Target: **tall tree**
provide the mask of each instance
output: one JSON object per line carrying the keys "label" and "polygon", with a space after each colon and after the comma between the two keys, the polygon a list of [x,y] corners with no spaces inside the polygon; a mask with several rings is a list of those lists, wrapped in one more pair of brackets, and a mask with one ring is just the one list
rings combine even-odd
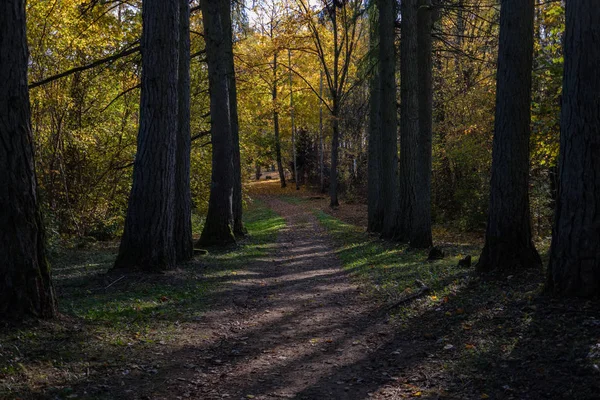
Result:
{"label": "tall tree", "polygon": [[397,149],[398,133],[397,102],[395,34],[396,6],[396,0],[378,0],[379,18],[378,22],[379,30],[379,62],[378,67],[379,81],[380,145],[379,151],[380,157],[380,199],[383,223],[382,230],[382,237],[391,238],[396,230],[398,206],[398,153]]}
{"label": "tall tree", "polygon": [[380,97],[379,60],[379,37],[378,10],[375,0],[370,3],[369,16],[369,40],[371,68],[371,73],[369,82],[370,98],[368,157],[368,230],[370,232],[381,232],[383,223],[383,209],[382,205],[380,176],[382,172],[381,169],[381,138]]}
{"label": "tall tree", "polygon": [[273,56],[273,73],[272,90],[273,112],[274,136],[275,144],[276,160],[280,181],[281,187],[284,188],[287,186],[283,166],[281,151],[280,129],[278,105],[277,106],[278,98],[278,58],[277,49],[275,49]]}
{"label": "tall tree", "polygon": [[417,153],[417,176],[415,189],[417,201],[414,208],[414,215],[411,226],[410,237],[410,246],[417,248],[426,248],[432,246],[431,187],[432,155],[432,127],[433,109],[432,50],[433,9],[431,0],[419,0],[417,17],[418,67],[419,93],[419,129]]}
{"label": "tall tree", "polygon": [[230,110],[231,129],[232,135],[233,156],[234,172],[233,176],[234,180],[233,205],[233,216],[234,222],[233,229],[235,236],[245,236],[245,229],[243,223],[243,196],[242,187],[241,164],[240,146],[239,129],[235,67],[233,51],[233,40],[232,13],[231,0],[221,2],[221,9],[223,25],[225,32],[225,40],[224,49],[226,53],[226,62],[228,82]]}
{"label": "tall tree", "polygon": [[600,296],[600,96],[600,77],[597,72],[600,61],[600,8],[595,0],[568,0],[566,4],[566,29],[564,43],[564,70],[559,171],[560,179],[554,228],[548,271],[547,289],[557,294],[569,296]]}
{"label": "tall tree", "polygon": [[211,186],[208,211],[205,224],[199,241],[200,245],[224,245],[236,242],[233,231],[234,223],[233,209],[234,183],[234,161],[233,136],[231,123],[230,82],[228,77],[227,36],[227,29],[231,29],[221,15],[225,3],[230,4],[229,0],[201,1],[209,80],[212,150],[212,165]]}
{"label": "tall tree", "polygon": [[56,314],[56,304],[49,266],[45,253],[44,230],[38,204],[37,185],[34,164],[33,137],[31,127],[31,116],[27,81],[28,55],[26,32],[25,0],[5,0],[0,5],[0,155],[0,319],[19,319],[28,316],[49,318]]}
{"label": "tall tree", "polygon": [[133,181],[123,235],[114,268],[139,268],[145,270],[163,270],[173,268],[176,262],[175,229],[175,179],[178,118],[179,34],[180,29],[179,22],[180,5],[178,0],[144,0],[142,4],[143,29],[141,46],[142,54],[142,73],[140,115],[140,122],[133,176]]}
{"label": "tall tree", "polygon": [[193,245],[191,215],[192,202],[191,198],[190,179],[191,136],[190,131],[190,8],[188,0],[179,0],[180,10],[178,85],[178,126],[176,140],[177,144],[176,153],[175,203],[174,239],[176,248],[176,258],[178,262],[188,261],[193,258]]}
{"label": "tall tree", "polygon": [[409,241],[418,200],[415,190],[418,178],[417,171],[419,167],[418,161],[419,127],[419,90],[418,33],[417,0],[403,0],[401,4],[401,34],[402,38],[400,48],[401,56],[401,107],[400,130],[400,186],[398,217],[395,225],[391,225],[388,231],[384,230],[384,237],[391,237],[404,241]]}
{"label": "tall tree", "polygon": [[[364,10],[362,0],[334,1],[322,1],[323,9],[319,12],[315,12],[307,0],[295,0],[299,6],[311,34],[315,51],[320,62],[325,76],[331,104],[324,103],[330,112],[332,128],[330,178],[329,186],[330,206],[335,207],[339,206],[338,195],[338,157],[340,141],[340,115],[344,101],[349,92],[350,87],[348,83],[350,67],[354,61],[353,57],[362,34],[360,17]],[[332,38],[332,53],[328,52],[327,43],[320,29],[319,23],[324,21],[329,21]],[[323,96],[319,99],[324,102]]]}
{"label": "tall tree", "polygon": [[493,142],[489,209],[485,245],[477,266],[480,271],[502,271],[541,266],[541,259],[532,242],[529,200],[529,157],[531,89],[532,83],[534,18],[534,0],[502,0],[500,16],[500,35],[498,60],[495,126]]}

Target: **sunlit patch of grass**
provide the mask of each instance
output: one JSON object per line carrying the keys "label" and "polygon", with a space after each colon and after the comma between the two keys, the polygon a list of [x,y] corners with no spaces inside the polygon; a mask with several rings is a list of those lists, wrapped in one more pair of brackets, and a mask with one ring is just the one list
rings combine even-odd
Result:
{"label": "sunlit patch of grass", "polygon": [[444,259],[435,261],[427,261],[428,251],[411,249],[407,246],[382,241],[373,236],[366,233],[359,227],[345,223],[320,210],[315,212],[316,216],[337,244],[337,254],[345,269],[349,270],[353,275],[376,293],[388,297],[394,298],[413,293],[420,286],[415,282],[418,280],[426,284],[431,290],[431,298],[439,298],[448,294],[451,284],[456,283],[468,270],[463,267],[458,267],[458,262],[466,249],[458,247],[446,250],[449,254]]}
{"label": "sunlit patch of grass", "polygon": [[116,257],[117,243],[85,249],[63,250],[58,259],[53,260],[55,282],[62,317],[54,321],[34,323],[7,329],[0,325],[0,398],[28,397],[29,390],[52,386],[53,393],[68,382],[67,376],[76,381],[78,374],[92,366],[100,371],[106,363],[119,367],[131,363],[135,353],[141,357],[151,353],[147,349],[180,343],[182,326],[194,323],[227,289],[226,283],[236,279],[237,271],[269,254],[279,232],[285,225],[284,220],[258,200],[245,213],[245,224],[249,234],[239,241],[237,246],[209,253],[164,274],[148,274],[137,272],[110,271]]}

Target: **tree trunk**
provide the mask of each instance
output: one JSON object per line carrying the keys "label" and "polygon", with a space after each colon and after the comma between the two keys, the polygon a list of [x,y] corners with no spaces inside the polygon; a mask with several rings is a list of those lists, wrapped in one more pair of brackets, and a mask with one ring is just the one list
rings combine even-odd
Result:
{"label": "tree trunk", "polygon": [[501,4],[499,53],[498,58],[495,130],[493,141],[492,170],[490,193],[490,204],[485,245],[476,268],[481,271],[504,271],[541,266],[541,260],[532,242],[529,200],[529,161],[530,113],[533,53],[534,0],[503,0]]}
{"label": "tree trunk", "polygon": [[174,236],[177,262],[184,262],[193,259],[193,246],[191,212],[192,204],[190,182],[191,132],[190,131],[190,9],[188,0],[179,0],[180,10],[179,52],[178,101],[178,122],[176,160],[175,197],[175,215]]}
{"label": "tree trunk", "polygon": [[333,71],[333,85],[329,84],[332,100],[332,135],[331,156],[329,193],[330,197],[330,207],[338,207],[339,205],[337,188],[338,184],[337,170],[338,166],[339,138],[339,119],[340,106],[339,67],[340,50],[338,48],[337,11],[337,7],[335,4],[330,10],[331,16],[330,16],[333,28],[333,46],[334,50]]}
{"label": "tree trunk", "polygon": [[233,34],[231,12],[231,0],[227,0],[222,2],[221,12],[226,41],[224,45],[226,54],[226,63],[228,79],[229,97],[232,139],[233,151],[233,159],[234,171],[233,176],[234,180],[233,201],[233,216],[234,220],[233,231],[236,236],[241,237],[245,235],[246,231],[243,224],[243,197],[241,167],[241,160],[239,140],[239,125],[237,105],[237,93],[234,58],[233,51]]}
{"label": "tree trunk", "polygon": [[[325,188],[324,165],[324,153],[323,130],[323,104],[320,100],[319,111],[319,161],[320,183],[320,189],[321,193],[325,193]],[[321,69],[320,74],[320,91],[319,95],[322,100],[323,94],[323,72]]]}
{"label": "tree trunk", "polygon": [[561,121],[561,137],[559,171],[560,176],[557,205],[548,271],[547,289],[559,295],[592,297],[600,295],[600,92],[600,78],[597,71],[600,60],[600,11],[596,0],[580,0],[566,2],[565,64]]}
{"label": "tree trunk", "polygon": [[34,165],[33,135],[31,129],[31,119],[27,80],[28,54],[26,31],[25,0],[8,0],[0,3],[0,155],[0,319],[21,319],[27,316],[50,318],[56,314],[56,302],[45,250],[44,231],[37,196],[37,183]]}
{"label": "tree trunk", "polygon": [[211,126],[212,148],[212,166],[211,187],[208,212],[199,243],[204,246],[219,246],[236,242],[233,231],[233,203],[234,181],[233,141],[230,112],[229,88],[226,31],[227,27],[221,16],[222,3],[229,0],[201,1],[209,80]]}
{"label": "tree trunk", "polygon": [[142,58],[142,76],[139,133],[133,175],[133,181],[123,235],[115,268],[140,268],[144,270],[163,270],[173,268],[176,262],[176,253],[174,240],[175,208],[175,160],[178,120],[178,99],[179,1],[144,0],[142,5],[143,9]]}
{"label": "tree trunk", "polygon": [[396,18],[396,8],[395,0],[379,0],[379,68],[380,90],[380,141],[381,171],[380,192],[383,217],[382,238],[392,238],[397,229],[398,197],[398,152],[397,148],[398,134],[396,78],[395,24]]}
{"label": "tree trunk", "polygon": [[369,136],[368,149],[368,224],[367,228],[369,232],[381,232],[383,225],[383,209],[382,205],[380,175],[382,174],[381,165],[381,125],[380,104],[381,98],[379,72],[378,54],[379,48],[378,44],[379,40],[378,11],[374,5],[370,17],[370,50],[373,67],[369,84],[370,94]]}
{"label": "tree trunk", "polygon": [[272,97],[274,110],[273,114],[274,130],[275,142],[276,158],[277,166],[279,174],[281,186],[283,188],[287,187],[286,183],[285,174],[282,161],[281,150],[280,132],[279,123],[279,117],[277,101],[277,70],[278,64],[277,53],[276,50],[273,59],[273,78]]}
{"label": "tree trunk", "polygon": [[420,165],[418,164],[419,130],[419,93],[418,32],[417,0],[403,0],[401,6],[401,32],[402,36],[401,47],[401,89],[400,150],[400,191],[397,228],[392,232],[395,239],[403,241],[410,241],[416,203],[421,200],[417,198],[415,189],[419,178],[417,172]]}
{"label": "tree trunk", "polygon": [[339,205],[337,189],[337,183],[338,185],[337,176],[338,159],[339,139],[339,123],[338,119],[339,111],[339,106],[338,99],[334,97],[333,101],[332,124],[332,136],[331,155],[330,178],[329,194],[330,196],[330,207],[338,207]]}
{"label": "tree trunk", "polygon": [[419,97],[419,130],[417,170],[417,176],[415,189],[417,201],[415,205],[410,234],[410,246],[416,248],[427,248],[432,246],[431,195],[432,147],[433,86],[432,77],[432,43],[433,11],[431,5],[431,0],[419,0],[419,6],[417,18],[418,22],[418,51],[417,55],[418,63]]}
{"label": "tree trunk", "polygon": [[299,180],[297,162],[296,135],[295,119],[294,98],[293,87],[292,70],[291,55],[291,51],[292,50],[288,49],[288,59],[290,99],[290,109],[291,127],[292,147],[293,159],[294,179],[296,190],[299,190]]}

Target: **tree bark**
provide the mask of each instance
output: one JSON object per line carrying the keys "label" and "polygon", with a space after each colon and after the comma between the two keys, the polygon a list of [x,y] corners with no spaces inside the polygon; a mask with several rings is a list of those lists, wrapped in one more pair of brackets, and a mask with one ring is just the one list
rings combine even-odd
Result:
{"label": "tree bark", "polygon": [[233,53],[233,34],[231,12],[231,0],[222,1],[222,6],[221,11],[226,40],[225,46],[229,93],[230,113],[233,151],[234,179],[233,204],[233,216],[234,220],[233,231],[236,236],[241,237],[245,235],[246,231],[243,224],[243,197],[241,167],[241,158],[239,140],[239,125],[237,105],[237,93],[234,58]]}
{"label": "tree bark", "polygon": [[202,246],[219,246],[236,242],[233,231],[233,203],[234,181],[233,141],[230,112],[229,85],[226,49],[226,26],[221,16],[222,4],[229,0],[201,1],[209,80],[212,148],[212,164],[211,187],[207,217],[199,242]]}
{"label": "tree bark", "polygon": [[415,205],[410,234],[410,246],[416,248],[427,248],[433,245],[432,235],[431,206],[431,182],[432,160],[432,127],[433,105],[432,58],[432,42],[433,12],[431,0],[419,0],[419,7],[417,15],[418,29],[418,51],[417,55],[418,63],[419,98],[419,129],[417,171],[417,176],[415,189],[417,201]]}
{"label": "tree bark", "polygon": [[333,71],[333,85],[329,85],[332,99],[332,133],[331,156],[329,193],[330,197],[330,208],[339,207],[337,187],[338,187],[338,179],[337,174],[339,146],[339,122],[340,102],[339,67],[340,51],[338,45],[339,40],[338,36],[337,5],[335,5],[330,9],[333,31],[333,46],[334,50]]}
{"label": "tree bark", "polygon": [[143,9],[142,58],[142,74],[140,116],[137,151],[133,174],[133,183],[129,201],[124,231],[115,268],[138,268],[149,271],[170,269],[176,264],[176,255],[174,239],[175,209],[175,160],[178,120],[178,93],[179,23],[179,0],[144,0],[142,5]]}
{"label": "tree bark", "polygon": [[290,99],[290,109],[291,127],[292,147],[293,159],[294,179],[296,190],[300,189],[299,183],[298,168],[297,166],[298,162],[297,158],[296,139],[295,113],[294,100],[292,72],[291,53],[291,49],[288,49],[288,59]]}
{"label": "tree bark", "polygon": [[[319,163],[320,185],[320,189],[321,193],[325,193],[324,161],[324,152],[323,129],[323,104],[320,100],[319,109]],[[323,72],[321,69],[320,74],[320,89],[319,95],[321,99],[323,96]]]}
{"label": "tree bark", "polygon": [[379,43],[380,123],[380,158],[380,167],[381,175],[380,188],[381,206],[383,215],[382,238],[392,238],[397,229],[398,197],[398,151],[397,146],[398,136],[396,70],[395,32],[396,10],[395,0],[378,0],[379,14]]}
{"label": "tree bark", "polygon": [[394,230],[387,235],[401,241],[410,241],[416,204],[419,200],[415,189],[419,178],[417,171],[420,166],[418,163],[419,131],[419,93],[418,33],[417,0],[403,0],[401,6],[401,32],[402,36],[401,45],[401,103],[400,136],[400,192],[397,224]]}
{"label": "tree bark", "polygon": [[559,169],[559,188],[548,272],[547,290],[559,295],[592,297],[600,295],[600,92],[600,77],[597,72],[600,61],[600,10],[596,1],[592,0],[570,1],[566,2],[566,24],[564,57],[565,63],[561,120],[561,135]]}
{"label": "tree bark", "polygon": [[481,271],[507,271],[541,266],[541,259],[532,242],[529,200],[529,161],[530,113],[533,55],[534,0],[503,0],[501,4],[499,53],[498,59],[495,127],[492,155],[492,172],[490,192],[490,204],[484,249],[476,268]]}
{"label": "tree bark", "polygon": [[190,9],[188,0],[179,0],[180,11],[179,40],[178,95],[178,122],[176,160],[175,203],[175,231],[174,236],[177,262],[184,262],[193,259],[193,246],[191,213],[192,205],[190,181],[191,134],[190,129]]}
{"label": "tree bark", "polygon": [[28,316],[47,318],[53,317],[56,313],[56,302],[48,263],[45,252],[44,230],[37,197],[37,183],[34,164],[33,137],[31,127],[31,116],[27,81],[28,53],[26,33],[25,0],[6,0],[0,4],[0,223],[0,319],[21,319]]}
{"label": "tree bark", "polygon": [[379,65],[378,59],[379,57],[379,39],[378,10],[374,5],[369,19],[370,23],[370,50],[373,67],[369,84],[370,96],[369,132],[368,153],[368,224],[367,228],[369,232],[381,232],[383,225],[383,209],[382,204],[380,175],[382,174],[381,163],[381,130],[380,99],[381,93],[380,88]]}
{"label": "tree bark", "polygon": [[274,111],[273,110],[274,133],[275,142],[276,160],[280,179],[281,187],[284,188],[287,186],[286,183],[285,174],[282,161],[281,150],[280,132],[279,123],[279,117],[277,99],[278,95],[277,88],[277,72],[278,62],[277,53],[276,49],[273,58],[273,77],[272,96]]}
{"label": "tree bark", "polygon": [[333,100],[332,125],[332,136],[331,155],[330,178],[329,192],[330,198],[330,207],[334,208],[339,206],[337,187],[338,185],[337,176],[339,140],[339,123],[338,119],[339,111],[339,100],[335,96]]}

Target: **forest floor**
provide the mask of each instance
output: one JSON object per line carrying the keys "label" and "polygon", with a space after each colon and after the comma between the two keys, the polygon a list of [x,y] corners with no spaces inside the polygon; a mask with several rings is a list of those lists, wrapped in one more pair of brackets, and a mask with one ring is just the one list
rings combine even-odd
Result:
{"label": "forest floor", "polygon": [[[465,255],[479,255],[481,236],[436,229],[436,245],[446,254],[443,260],[427,261],[427,251],[414,251],[403,245],[386,243],[365,232],[366,207],[359,204],[344,204],[337,210],[330,210],[324,197],[311,192],[277,189],[277,182],[260,183],[252,185],[253,202],[245,216],[249,235],[232,248],[214,251],[163,275],[149,275],[109,271],[116,253],[116,244],[90,244],[87,248],[66,250],[54,256],[54,273],[62,314],[58,320],[0,326],[0,399],[286,399],[600,399],[600,302],[554,299],[542,296],[543,270],[526,271],[503,277],[479,277],[471,267],[457,265]],[[422,294],[422,282],[431,290]]]}

